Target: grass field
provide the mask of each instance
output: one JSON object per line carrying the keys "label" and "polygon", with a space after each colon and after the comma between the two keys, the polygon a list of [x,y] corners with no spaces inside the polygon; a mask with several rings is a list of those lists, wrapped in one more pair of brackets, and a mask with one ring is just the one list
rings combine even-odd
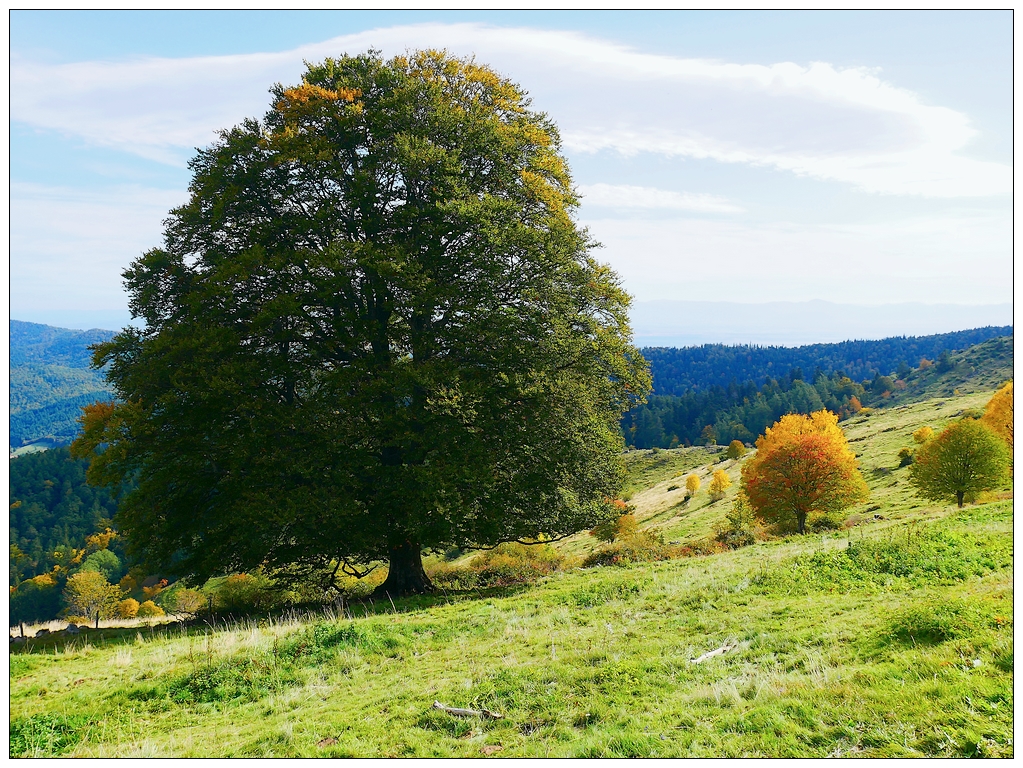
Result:
{"label": "grass field", "polygon": [[[963,509],[920,502],[896,456],[918,426],[941,427],[963,409],[982,407],[990,392],[903,405],[843,422],[872,491],[871,499],[848,513],[859,525],[825,534],[787,537],[720,554],[619,567],[562,570],[536,584],[349,607],[347,613],[257,620],[221,628],[107,629],[72,640],[40,639],[11,654],[11,756],[687,756],[1009,756],[1013,755],[1012,495]],[[729,508],[729,498],[712,503],[705,491],[712,469],[725,468],[738,486],[740,465],[706,449],[629,453],[630,499],[643,526],[680,542],[710,536]],[[460,719],[430,708],[433,702],[498,712],[500,720]],[[570,564],[599,544],[586,533],[558,543]],[[678,488],[691,470],[702,474],[704,488],[686,505]],[[731,650],[698,663],[691,660],[722,646]]]}

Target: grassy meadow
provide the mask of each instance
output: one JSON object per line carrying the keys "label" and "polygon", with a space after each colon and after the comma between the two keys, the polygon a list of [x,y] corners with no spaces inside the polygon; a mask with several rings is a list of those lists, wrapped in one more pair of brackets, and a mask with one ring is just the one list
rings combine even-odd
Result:
{"label": "grassy meadow", "polygon": [[[266,618],[222,626],[115,628],[30,641],[10,655],[11,755],[100,757],[477,756],[638,757],[731,756],[1013,756],[1012,505],[1010,486],[962,510],[921,501],[896,457],[920,425],[939,429],[968,408],[982,408],[992,393],[988,391],[892,406],[842,423],[872,492],[870,500],[847,511],[847,528],[787,537],[715,554],[620,566],[578,567],[601,544],[586,532],[554,544],[565,559],[562,569],[534,584],[446,593],[385,604],[354,603],[327,613]],[[713,448],[629,452],[627,493],[641,527],[679,545],[710,539],[730,508],[742,465]],[[725,498],[715,502],[706,494],[712,471],[724,468],[734,481]],[[499,712],[500,719],[458,718],[430,707],[434,703]],[[684,501],[684,476],[695,470],[704,482],[694,499]],[[694,658],[724,646],[730,650],[694,664]],[[471,562],[471,552],[451,562]]]}

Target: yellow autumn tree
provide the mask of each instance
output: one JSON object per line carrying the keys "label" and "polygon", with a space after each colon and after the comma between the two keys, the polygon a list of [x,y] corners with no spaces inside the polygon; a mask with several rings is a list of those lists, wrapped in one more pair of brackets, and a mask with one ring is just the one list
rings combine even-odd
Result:
{"label": "yellow autumn tree", "polygon": [[743,490],[759,517],[766,521],[784,523],[794,518],[800,533],[805,533],[806,521],[810,513],[837,511],[867,498],[868,489],[856,465],[856,459],[838,423],[838,415],[822,409],[810,415],[790,414],[783,417],[757,441],[757,455],[742,468]]}
{"label": "yellow autumn tree", "polygon": [[912,436],[915,442],[919,444],[923,444],[932,437],[933,437],[934,431],[930,426],[923,426],[913,432]]}
{"label": "yellow autumn tree", "polygon": [[722,469],[718,469],[713,473],[709,488],[711,499],[718,500],[724,497],[726,489],[733,484],[726,471]]}
{"label": "yellow autumn tree", "polygon": [[685,483],[687,490],[687,496],[693,496],[699,490],[701,483],[700,478],[695,473],[691,473],[686,479]]}
{"label": "yellow autumn tree", "polygon": [[68,580],[64,590],[64,597],[68,615],[92,618],[98,614],[100,618],[106,618],[113,614],[122,593],[116,585],[111,585],[101,573],[93,571],[83,571],[71,576]]}
{"label": "yellow autumn tree", "polygon": [[985,407],[985,412],[981,420],[985,424],[1006,441],[1011,451],[1013,447],[1013,382],[1011,380],[998,390]]}

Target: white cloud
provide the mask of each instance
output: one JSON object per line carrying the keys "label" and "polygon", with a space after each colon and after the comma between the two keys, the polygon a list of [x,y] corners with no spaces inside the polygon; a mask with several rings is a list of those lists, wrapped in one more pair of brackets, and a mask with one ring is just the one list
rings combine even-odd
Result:
{"label": "white cloud", "polygon": [[133,186],[87,192],[32,184],[16,183],[11,186],[10,269],[12,311],[45,308],[66,309],[123,308],[127,303],[122,287],[121,272],[139,255],[162,242],[162,223],[171,208],[186,201],[186,193]]}
{"label": "white cloud", "polygon": [[282,52],[175,59],[158,58],[53,65],[11,58],[11,119],[73,135],[163,161],[180,163],[192,147],[209,144],[215,131],[266,111],[268,86],[275,81],[297,82],[305,60],[378,48],[387,55],[422,47],[446,48],[457,55],[473,54],[530,90],[536,106],[549,112],[561,127],[566,149],[577,152],[609,150],[627,154],[644,152],[768,166],[819,179],[837,180],[874,193],[947,197],[1011,194],[1011,166],[971,159],[958,154],[976,134],[965,114],[925,103],[915,94],[883,81],[872,70],[836,68],[829,64],[740,64],[649,54],[579,33],[470,24],[425,24],[372,30]]}
{"label": "white cloud", "polygon": [[725,198],[708,194],[683,193],[647,187],[599,183],[590,185],[581,185],[578,189],[584,208],[599,207],[637,209],[659,209],[689,211],[704,213],[740,213],[743,209],[731,203]]}
{"label": "white cloud", "polygon": [[723,219],[672,218],[650,219],[587,219],[582,222],[604,247],[596,256],[611,265],[638,301],[665,299],[744,302],[825,300],[842,303],[879,303],[902,302],[990,304],[1012,302],[1011,261],[1012,215],[977,214],[926,216],[897,221],[852,225],[764,224]]}

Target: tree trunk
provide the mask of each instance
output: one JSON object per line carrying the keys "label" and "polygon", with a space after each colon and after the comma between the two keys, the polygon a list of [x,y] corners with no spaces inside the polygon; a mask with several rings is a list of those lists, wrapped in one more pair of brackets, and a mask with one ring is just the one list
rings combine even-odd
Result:
{"label": "tree trunk", "polygon": [[958,506],[958,508],[962,509],[964,505],[964,501],[965,491],[956,491],[956,495]]}
{"label": "tree trunk", "polygon": [[435,589],[425,572],[422,562],[420,545],[416,542],[407,539],[397,544],[392,544],[389,549],[388,575],[385,581],[373,592],[375,598],[397,597],[405,595],[433,593]]}
{"label": "tree trunk", "polygon": [[797,512],[798,530],[800,534],[805,534],[805,523],[807,515],[803,512]]}

